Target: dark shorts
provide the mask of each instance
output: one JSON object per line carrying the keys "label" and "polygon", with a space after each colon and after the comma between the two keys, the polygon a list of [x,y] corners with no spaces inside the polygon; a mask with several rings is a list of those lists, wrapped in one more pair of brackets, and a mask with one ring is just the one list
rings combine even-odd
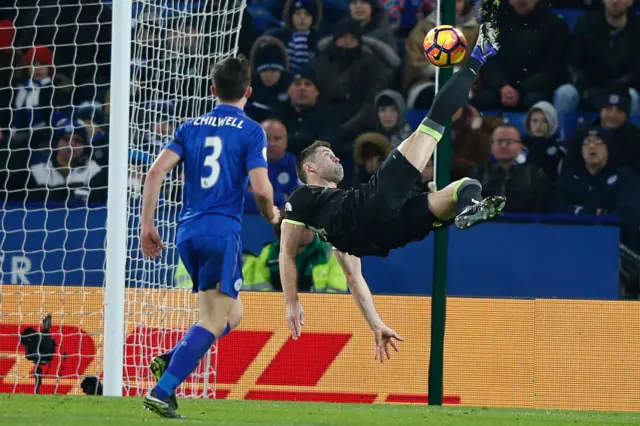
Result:
{"label": "dark shorts", "polygon": [[234,298],[238,298],[238,293],[243,283],[242,270],[242,246],[240,235],[233,233],[227,235],[196,235],[178,244],[179,255],[193,282],[193,292],[214,290],[220,282],[220,291]]}
{"label": "dark shorts", "polygon": [[363,199],[362,207],[365,221],[391,220],[400,214],[417,181],[422,174],[396,149],[390,154],[366,185],[360,188]]}
{"label": "dark shorts", "polygon": [[421,174],[397,150],[392,152],[367,184],[361,188],[362,196],[364,200],[361,225],[359,230],[353,238],[349,253],[358,256],[379,256],[386,257],[391,250],[402,247],[412,242],[422,240],[433,230],[449,224],[440,222],[429,210],[428,194],[424,192],[414,192],[415,186]]}

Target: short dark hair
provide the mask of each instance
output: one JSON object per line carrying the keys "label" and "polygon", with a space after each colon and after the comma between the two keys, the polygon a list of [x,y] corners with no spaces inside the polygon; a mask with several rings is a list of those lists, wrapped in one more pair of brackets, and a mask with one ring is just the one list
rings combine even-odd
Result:
{"label": "short dark hair", "polygon": [[226,58],[216,63],[212,69],[211,76],[213,85],[216,90],[219,99],[224,102],[230,102],[240,100],[245,94],[251,83],[251,67],[249,61],[242,55],[239,56]]}
{"label": "short dark hair", "polygon": [[314,143],[301,151],[296,160],[296,168],[299,179],[304,183],[307,183],[306,178],[306,173],[303,166],[310,161],[313,161],[317,149],[323,147],[331,149],[330,143],[323,141],[315,141]]}
{"label": "short dark hair", "polygon": [[492,134],[493,135],[499,129],[514,129],[518,134],[520,138],[522,137],[521,133],[518,127],[510,123],[501,123],[497,126],[496,126]]}

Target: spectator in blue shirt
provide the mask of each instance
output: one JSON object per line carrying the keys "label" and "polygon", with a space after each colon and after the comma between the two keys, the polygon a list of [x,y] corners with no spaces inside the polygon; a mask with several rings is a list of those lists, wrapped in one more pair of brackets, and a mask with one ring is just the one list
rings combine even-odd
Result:
{"label": "spectator in blue shirt", "polygon": [[[274,189],[274,204],[283,208],[288,196],[300,183],[296,171],[296,158],[293,154],[286,152],[288,144],[287,130],[282,122],[275,118],[264,120],[261,124],[266,133],[268,142],[267,149],[268,172],[269,178]],[[251,194],[249,189],[245,195],[245,212],[250,213],[259,213],[258,208]]]}

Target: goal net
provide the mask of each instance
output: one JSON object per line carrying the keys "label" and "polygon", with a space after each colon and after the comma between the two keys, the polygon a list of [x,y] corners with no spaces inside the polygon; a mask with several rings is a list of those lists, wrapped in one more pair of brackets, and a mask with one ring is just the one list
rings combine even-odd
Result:
{"label": "goal net", "polygon": [[[0,194],[3,207],[0,217],[0,393],[98,393],[103,379],[105,258],[109,155],[110,109],[123,107],[110,104],[112,82],[110,78],[111,54],[119,48],[111,44],[112,31],[132,31],[129,140],[110,142],[128,144],[128,179],[127,234],[125,297],[125,334],[123,394],[133,396],[146,392],[153,382],[147,367],[153,356],[170,349],[196,320],[196,301],[188,288],[174,244],[176,224],[181,205],[181,170],[176,170],[164,183],[157,212],[157,225],[168,249],[161,260],[151,261],[140,257],[138,223],[144,174],[180,122],[207,112],[213,106],[208,73],[215,62],[236,52],[244,1],[147,0],[133,1],[132,19],[126,22],[113,21],[111,0],[65,0],[35,1],[13,0],[0,3]],[[179,396],[215,397],[216,355],[214,347],[188,382],[179,389]]]}

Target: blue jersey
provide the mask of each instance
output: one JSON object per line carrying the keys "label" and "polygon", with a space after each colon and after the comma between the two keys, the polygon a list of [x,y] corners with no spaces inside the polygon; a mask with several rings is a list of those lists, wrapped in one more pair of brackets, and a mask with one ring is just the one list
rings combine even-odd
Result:
{"label": "blue jersey", "polygon": [[241,109],[228,105],[219,105],[213,111],[194,120],[187,121],[176,130],[174,140],[166,147],[179,155],[184,165],[183,207],[180,214],[177,238],[178,243],[187,240],[194,235],[209,234],[223,235],[240,232],[243,210],[245,190],[248,184],[248,172],[254,168],[267,167],[266,154],[267,141],[264,131],[258,123],[247,117]]}

